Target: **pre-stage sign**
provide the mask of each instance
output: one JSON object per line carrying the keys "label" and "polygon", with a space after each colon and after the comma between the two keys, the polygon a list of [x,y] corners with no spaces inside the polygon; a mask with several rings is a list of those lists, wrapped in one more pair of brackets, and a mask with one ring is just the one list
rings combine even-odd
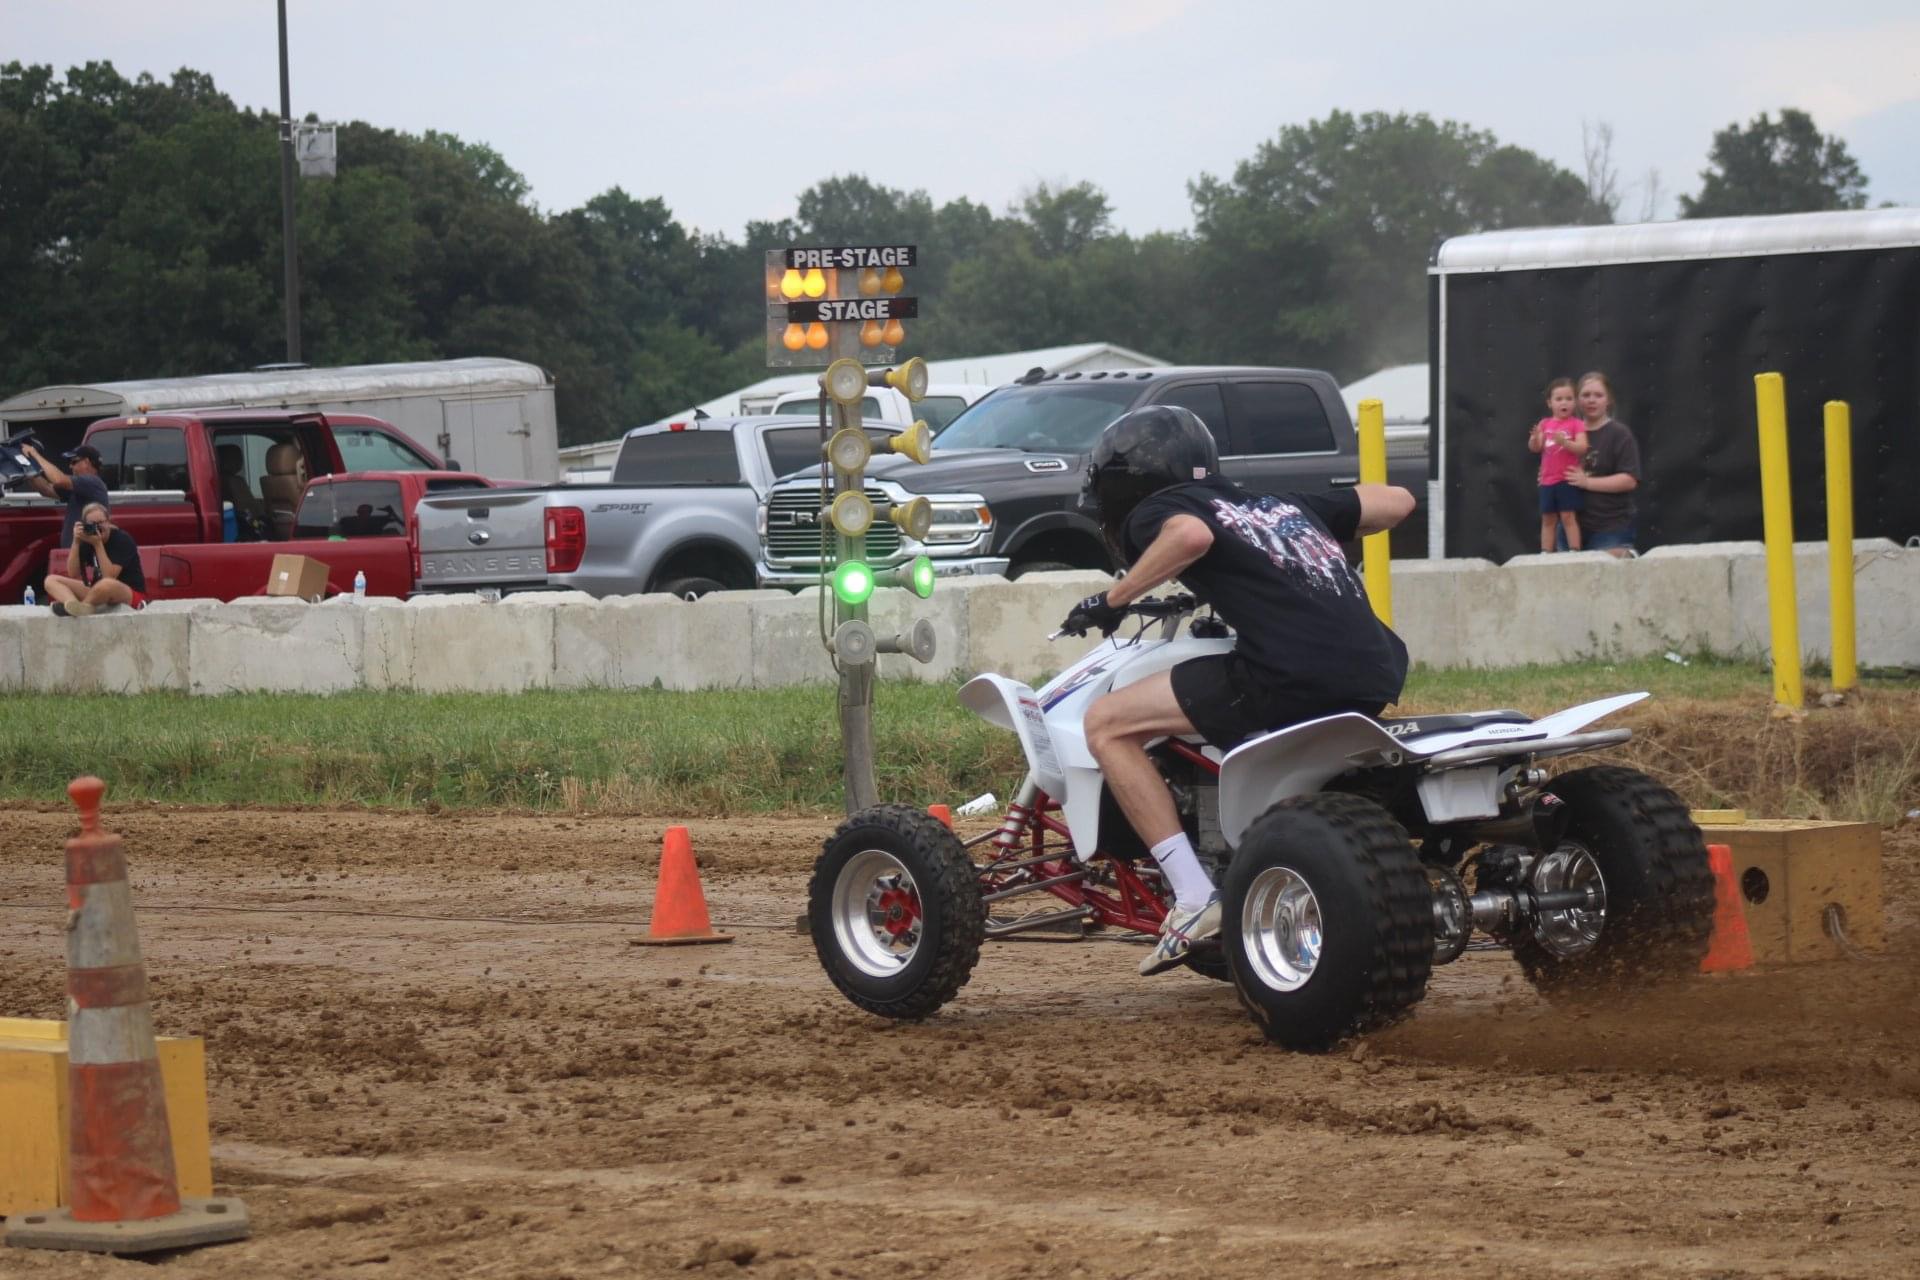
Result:
{"label": "pre-stage sign", "polygon": [[916,266],[918,246],[910,245],[876,246],[790,247],[784,251],[785,266],[800,269],[854,269]]}
{"label": "pre-stage sign", "polygon": [[824,299],[819,301],[799,301],[786,303],[786,319],[792,323],[861,321],[917,318],[917,298],[910,297],[886,298]]}

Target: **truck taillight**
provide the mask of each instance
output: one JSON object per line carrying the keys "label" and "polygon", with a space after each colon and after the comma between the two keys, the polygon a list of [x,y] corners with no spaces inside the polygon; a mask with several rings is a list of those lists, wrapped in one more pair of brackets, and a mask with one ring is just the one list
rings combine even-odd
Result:
{"label": "truck taillight", "polygon": [[546,567],[549,574],[571,573],[577,570],[583,558],[586,542],[586,527],[583,510],[576,507],[555,507],[547,510],[545,514],[546,546]]}

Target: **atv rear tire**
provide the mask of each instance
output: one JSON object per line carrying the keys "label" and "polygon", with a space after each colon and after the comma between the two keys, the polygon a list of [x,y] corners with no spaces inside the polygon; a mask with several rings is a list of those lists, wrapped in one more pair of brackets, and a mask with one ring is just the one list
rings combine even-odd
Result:
{"label": "atv rear tire", "polygon": [[818,955],[833,984],[855,1005],[885,1017],[914,1020],[929,1015],[953,997],[967,981],[980,953],[986,916],[975,871],[957,836],[938,820],[911,806],[882,804],[848,818],[824,844],[809,885],[809,928]]}
{"label": "atv rear tire", "polygon": [[1322,1052],[1349,1036],[1387,1025],[1423,998],[1434,952],[1432,896],[1420,862],[1404,830],[1379,806],[1353,795],[1323,793],[1281,801],[1253,822],[1236,851],[1223,886],[1223,950],[1241,1001],[1272,1042],[1299,1051]]}
{"label": "atv rear tire", "polygon": [[1568,806],[1568,821],[1561,849],[1584,851],[1597,869],[1604,889],[1604,910],[1598,913],[1560,913],[1564,916],[1598,917],[1598,937],[1582,952],[1569,956],[1549,947],[1534,929],[1515,937],[1513,953],[1532,984],[1548,996],[1574,995],[1612,987],[1630,987],[1696,972],[1709,944],[1716,901],[1703,837],[1677,794],[1636,770],[1605,765],[1571,772],[1554,779],[1546,789]]}

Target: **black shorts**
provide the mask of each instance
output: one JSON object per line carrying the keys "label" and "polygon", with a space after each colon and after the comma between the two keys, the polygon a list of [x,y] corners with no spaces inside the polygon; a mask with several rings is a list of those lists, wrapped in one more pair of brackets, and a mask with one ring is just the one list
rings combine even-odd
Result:
{"label": "black shorts", "polygon": [[1171,686],[1179,707],[1208,743],[1224,751],[1253,736],[1309,720],[1349,711],[1376,717],[1385,705],[1305,694],[1278,686],[1271,675],[1247,662],[1237,651],[1192,659],[1175,665],[1170,672]]}

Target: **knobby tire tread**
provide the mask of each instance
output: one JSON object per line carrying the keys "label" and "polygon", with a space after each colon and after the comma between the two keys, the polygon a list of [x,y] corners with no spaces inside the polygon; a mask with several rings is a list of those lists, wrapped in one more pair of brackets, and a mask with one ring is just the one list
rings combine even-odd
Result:
{"label": "knobby tire tread", "polygon": [[1291,826],[1304,817],[1322,826],[1360,867],[1366,890],[1363,927],[1371,931],[1370,964],[1357,1006],[1336,1023],[1318,1028],[1293,1026],[1283,1041],[1237,982],[1242,1002],[1273,1038],[1300,1050],[1324,1050],[1351,1036],[1379,1029],[1405,1016],[1424,997],[1433,962],[1432,899],[1426,875],[1404,829],[1373,801],[1341,793],[1319,793],[1281,801],[1255,821],[1242,845],[1254,848],[1272,838],[1285,847],[1287,839],[1261,830]]}
{"label": "knobby tire tread", "polygon": [[1610,884],[1607,919],[1594,949],[1570,960],[1551,955],[1528,934],[1515,939],[1514,954],[1530,981],[1547,994],[1573,994],[1630,981],[1676,977],[1697,971],[1710,943],[1714,912],[1714,887],[1703,838],[1679,795],[1636,769],[1608,765],[1577,770],[1554,779],[1547,788],[1574,810],[1568,830],[1594,844],[1594,827],[1613,827],[1630,834],[1627,848],[1593,849],[1607,875],[1609,859],[1627,858],[1642,891],[1629,896],[1616,916],[1615,889]]}
{"label": "knobby tire tread", "polygon": [[[969,979],[983,945],[986,920],[975,869],[945,826],[922,810],[909,805],[887,804],[864,810],[848,819],[824,843],[808,887],[810,929],[822,962],[835,986],[855,1005],[877,1015],[900,1020],[918,1020],[928,1016],[954,997]],[[927,865],[929,874],[913,871],[923,916],[939,912],[938,947],[931,969],[906,993],[892,1000],[875,997],[849,984],[828,954],[835,935],[814,909],[824,893],[830,899],[838,866],[829,871],[825,862],[842,834],[856,825],[878,827],[898,835]]]}

